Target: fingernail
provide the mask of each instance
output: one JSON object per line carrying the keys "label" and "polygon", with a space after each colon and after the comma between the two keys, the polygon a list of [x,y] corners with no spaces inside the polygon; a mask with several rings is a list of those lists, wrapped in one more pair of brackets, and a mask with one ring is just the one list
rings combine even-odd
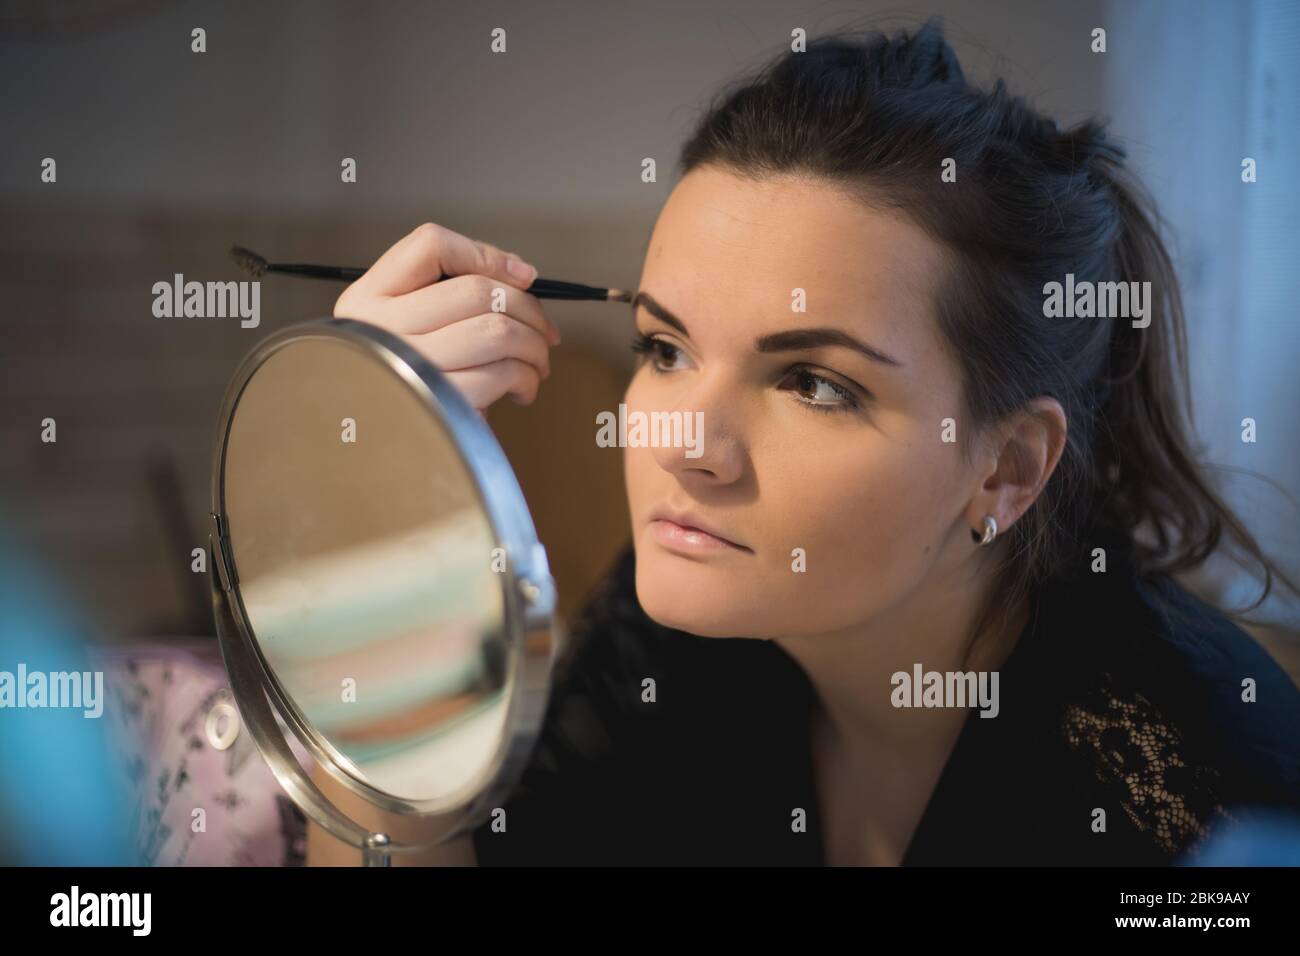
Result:
{"label": "fingernail", "polygon": [[517,258],[508,258],[507,263],[507,269],[515,278],[530,282],[537,276],[537,270],[532,266]]}
{"label": "fingernail", "polygon": [[558,327],[550,326],[551,334],[552,344],[557,345],[561,343],[561,335]]}

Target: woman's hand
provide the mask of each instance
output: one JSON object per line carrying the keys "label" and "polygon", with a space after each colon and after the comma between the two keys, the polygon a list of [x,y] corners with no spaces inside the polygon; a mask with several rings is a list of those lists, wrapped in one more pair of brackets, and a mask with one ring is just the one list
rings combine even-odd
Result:
{"label": "woman's hand", "polygon": [[[559,332],[535,298],[524,291],[535,279],[538,271],[515,255],[428,222],[395,243],[362,276],[346,288],[335,303],[333,317],[362,320],[395,333],[432,362],[476,409],[482,411],[506,393],[521,405],[534,401],[541,381],[550,375],[549,347],[560,342]],[[437,281],[443,273],[453,277]]]}

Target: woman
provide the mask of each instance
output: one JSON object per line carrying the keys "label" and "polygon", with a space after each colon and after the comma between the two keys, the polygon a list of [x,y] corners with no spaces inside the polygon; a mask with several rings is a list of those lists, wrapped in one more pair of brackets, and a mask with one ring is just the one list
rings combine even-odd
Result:
{"label": "woman", "polygon": [[[684,147],[681,178],[656,222],[634,307],[640,365],[626,392],[628,410],[701,413],[700,454],[659,446],[624,450],[633,542],[585,613],[571,654],[562,662],[540,744],[503,817],[433,852],[422,862],[799,863],[1159,863],[1192,856],[1208,833],[1262,805],[1300,811],[1294,732],[1300,725],[1297,687],[1244,632],[1169,577],[1200,564],[1226,533],[1295,591],[1198,473],[1185,428],[1184,329],[1176,280],[1145,200],[1121,168],[1123,155],[1091,121],[1065,132],[1002,88],[973,89],[936,27],[910,35],[826,38],[785,56],[719,100]],[[339,299],[334,315],[371,321],[407,336],[481,409],[503,395],[531,402],[559,336],[526,288],[537,272],[495,248],[428,225],[400,241]],[[1050,285],[1101,290],[1090,309],[1055,308]],[[506,318],[488,309],[490,288],[509,285]],[[329,862],[318,830],[308,857]]]}

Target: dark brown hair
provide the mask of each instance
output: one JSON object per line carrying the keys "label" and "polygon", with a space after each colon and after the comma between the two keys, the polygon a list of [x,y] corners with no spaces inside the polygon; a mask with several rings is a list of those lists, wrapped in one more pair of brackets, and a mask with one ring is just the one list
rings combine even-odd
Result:
{"label": "dark brown hair", "polygon": [[[709,164],[752,179],[783,173],[812,174],[849,191],[869,205],[903,211],[954,254],[936,302],[936,318],[962,364],[965,419],[959,418],[958,441],[968,461],[974,438],[1037,396],[1052,396],[1064,407],[1068,423],[1067,443],[1059,463],[1033,506],[1007,531],[997,589],[978,618],[975,634],[992,621],[995,606],[1008,613],[1049,576],[1078,574],[1103,534],[1119,535],[1139,575],[1184,573],[1201,565],[1227,535],[1263,567],[1267,581],[1257,607],[1271,591],[1274,575],[1297,591],[1203,476],[1189,440],[1186,336],[1180,293],[1150,198],[1124,168],[1125,153],[1093,119],[1066,130],[1008,93],[1000,79],[989,91],[971,86],[939,28],[931,22],[910,34],[840,34],[808,42],[806,52],[785,52],[753,77],[723,91],[698,124],[681,153],[681,173]],[[1044,315],[1045,284],[1064,281],[1068,272],[1079,282],[1150,282],[1149,326],[1135,329],[1128,318],[1057,318]],[[944,160],[955,160],[956,182],[940,181]]]}

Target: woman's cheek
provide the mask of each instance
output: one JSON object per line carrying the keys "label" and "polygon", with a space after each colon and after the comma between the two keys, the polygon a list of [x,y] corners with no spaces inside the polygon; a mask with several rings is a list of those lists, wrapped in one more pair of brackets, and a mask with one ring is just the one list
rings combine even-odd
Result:
{"label": "woman's cheek", "polygon": [[808,616],[850,620],[855,615],[869,615],[904,589],[917,572],[917,557],[934,516],[925,504],[928,488],[905,468],[890,463],[885,453],[845,456],[841,448],[837,461],[827,453],[813,474],[788,474],[777,488],[774,482],[767,483],[775,495],[769,503],[771,515],[781,515],[781,530],[774,538],[771,560],[765,563],[777,580],[769,581],[770,593],[797,602]]}
{"label": "woman's cheek", "polygon": [[624,477],[631,528],[634,538],[639,531],[638,523],[643,519],[651,504],[647,499],[654,490],[652,470],[659,469],[649,449],[626,446],[619,452],[622,456]]}

